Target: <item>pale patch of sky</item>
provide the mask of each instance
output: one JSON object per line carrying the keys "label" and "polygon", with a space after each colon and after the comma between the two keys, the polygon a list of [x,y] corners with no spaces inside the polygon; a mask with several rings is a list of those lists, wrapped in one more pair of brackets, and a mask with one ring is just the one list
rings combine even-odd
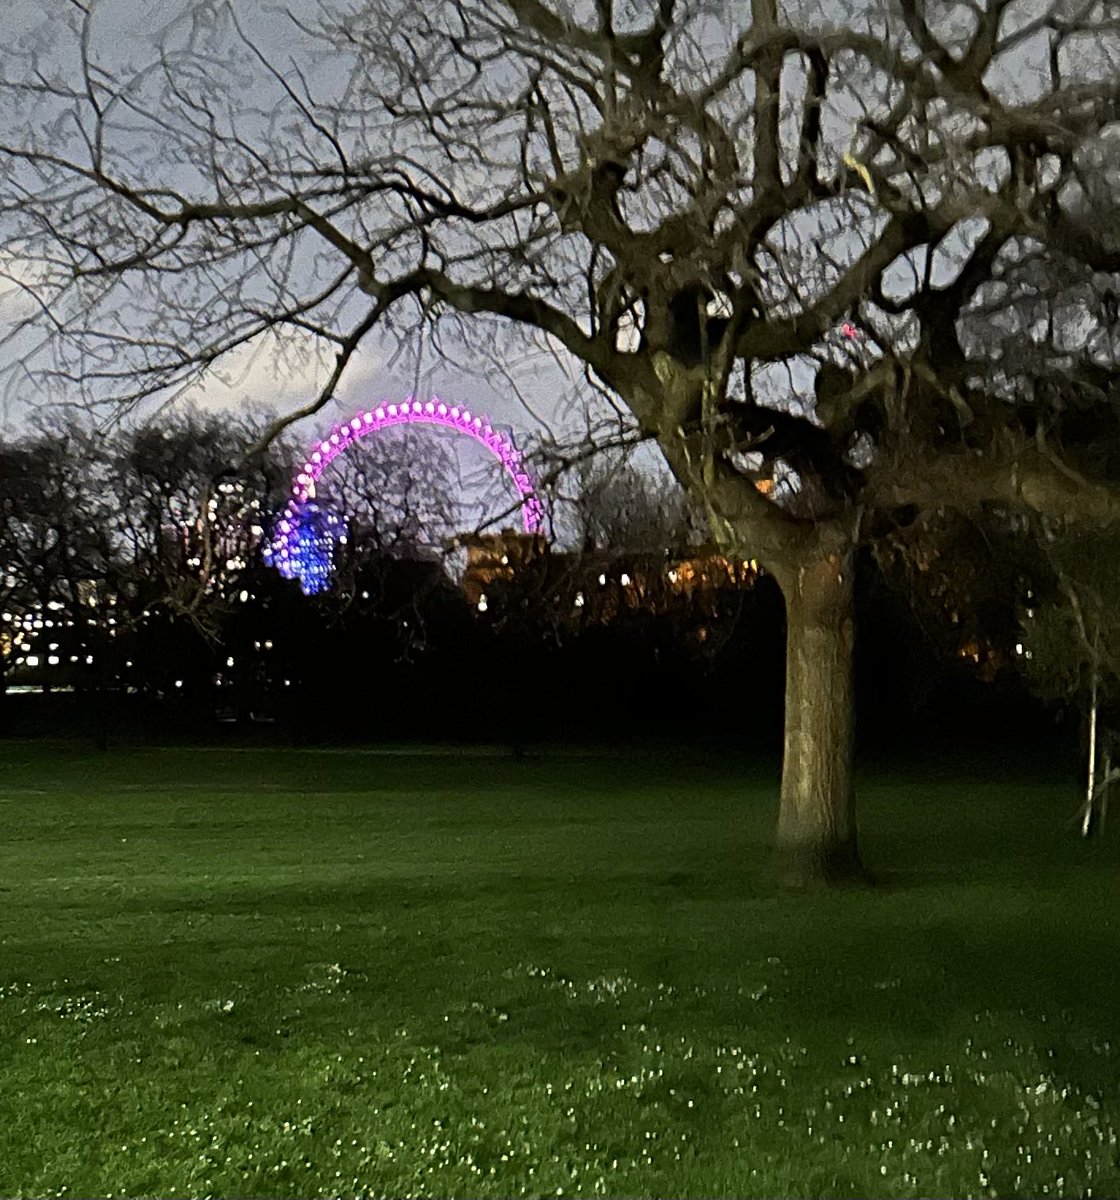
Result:
{"label": "pale patch of sky", "polygon": [[7,251],[0,251],[0,327],[31,318],[37,309],[36,288],[42,277],[42,272],[34,262]]}
{"label": "pale patch of sky", "polygon": [[[298,436],[309,436],[375,401],[436,394],[486,412],[498,423],[519,431],[523,442],[537,435],[572,436],[583,422],[574,393],[582,388],[580,369],[563,352],[526,354],[524,339],[511,330],[508,336],[480,323],[481,343],[448,328],[441,329],[442,358],[423,335],[386,330],[371,335],[350,365],[329,408],[297,426]],[[283,412],[303,406],[312,399],[329,374],[333,348],[297,331],[287,330],[279,337],[267,333],[223,356],[198,382],[176,391],[177,400],[216,409],[262,404]],[[181,49],[188,44],[201,46],[219,31],[221,5],[204,0],[167,0],[139,6],[131,0],[98,0],[90,41],[94,59],[140,71],[152,61],[156,44]],[[0,30],[9,46],[40,53],[64,77],[78,75],[73,39],[52,42],[47,35],[62,22],[76,29],[76,11],[66,0],[9,0],[0,19]],[[236,10],[246,32],[281,72],[288,65],[294,29],[274,5],[244,4]],[[0,264],[0,322],[7,324],[28,315],[33,305],[23,286],[36,282],[25,266],[11,258]],[[337,98],[345,92],[357,63],[346,55],[328,56],[318,49],[311,54],[315,95]],[[30,381],[22,381],[5,412],[9,427],[21,425],[30,403]],[[253,77],[251,108],[268,111],[267,91],[278,86],[259,75]],[[188,163],[163,167],[181,187],[191,176]],[[253,124],[248,104],[236,116]],[[159,397],[140,411],[149,412],[158,406]]]}

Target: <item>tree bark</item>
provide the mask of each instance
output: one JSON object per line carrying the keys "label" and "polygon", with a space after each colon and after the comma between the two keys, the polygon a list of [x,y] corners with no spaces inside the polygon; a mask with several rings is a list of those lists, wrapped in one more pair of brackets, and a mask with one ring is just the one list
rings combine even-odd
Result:
{"label": "tree bark", "polygon": [[1098,673],[1094,647],[1094,658],[1091,665],[1091,690],[1090,694],[1088,764],[1087,770],[1086,793],[1082,814],[1081,835],[1087,839],[1092,834],[1094,809],[1097,799],[1097,779],[1096,760],[1097,756],[1098,694]]}
{"label": "tree bark", "polygon": [[784,753],[777,840],[782,881],[797,887],[812,884],[857,885],[870,882],[859,858],[855,820],[853,777],[854,706],[853,680],[854,622],[853,556],[851,552],[828,554],[780,573],[787,614],[787,645]]}

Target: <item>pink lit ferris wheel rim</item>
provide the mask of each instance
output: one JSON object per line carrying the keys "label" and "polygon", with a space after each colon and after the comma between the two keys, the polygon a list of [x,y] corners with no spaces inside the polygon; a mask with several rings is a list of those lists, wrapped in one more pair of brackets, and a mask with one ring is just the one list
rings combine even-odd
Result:
{"label": "pink lit ferris wheel rim", "polygon": [[450,405],[436,398],[424,401],[409,398],[403,402],[382,404],[360,413],[315,444],[293,481],[290,500],[278,528],[282,539],[296,536],[299,509],[315,497],[316,485],[325,470],[333,460],[367,435],[391,426],[407,424],[424,424],[442,426],[467,435],[488,449],[499,460],[520,494],[523,523],[527,533],[537,533],[543,524],[543,506],[536,495],[533,481],[525,468],[521,454],[510,438],[493,428],[487,418],[458,405]]}

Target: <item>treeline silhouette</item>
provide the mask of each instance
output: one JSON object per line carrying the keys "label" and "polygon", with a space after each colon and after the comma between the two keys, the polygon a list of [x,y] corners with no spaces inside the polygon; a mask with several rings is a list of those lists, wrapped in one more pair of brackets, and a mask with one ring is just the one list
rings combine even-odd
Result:
{"label": "treeline silhouette", "polygon": [[[448,553],[461,516],[450,487],[456,469],[446,445],[392,440],[349,458],[322,497],[345,513],[348,524],[332,589],[311,597],[262,562],[261,551],[286,492],[293,452],[281,443],[245,462],[258,429],[246,420],[189,412],[105,434],[77,422],[0,443],[0,592],[4,734],[91,736],[103,743],[148,737],[235,737],[301,743],[332,741],[482,740],[520,747],[555,741],[703,739],[776,753],[782,728],[784,629],[781,597],[769,577],[750,570],[723,578],[724,562],[688,536],[677,505],[631,465],[610,462],[582,478],[568,547],[536,545],[528,561],[480,581],[462,552]],[[858,684],[860,736],[872,747],[971,732],[1033,738],[1052,723],[1010,671],[985,679],[958,655],[947,633],[917,619],[909,601],[889,587],[869,558],[861,573]],[[710,570],[716,583],[684,587],[682,561],[696,579]]]}

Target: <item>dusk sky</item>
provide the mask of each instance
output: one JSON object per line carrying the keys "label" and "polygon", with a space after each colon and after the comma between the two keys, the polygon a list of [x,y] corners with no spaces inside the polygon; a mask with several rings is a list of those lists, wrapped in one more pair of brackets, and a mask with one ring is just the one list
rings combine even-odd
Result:
{"label": "dusk sky", "polygon": [[[582,380],[577,364],[559,360],[540,340],[531,343],[523,331],[477,320],[473,326],[479,340],[461,340],[448,328],[441,332],[448,353],[442,356],[428,338],[404,338],[376,330],[366,339],[341,382],[334,401],[323,411],[295,425],[295,438],[308,444],[337,422],[382,401],[397,401],[415,392],[421,399],[436,396],[485,414],[525,445],[541,435],[570,437],[582,428],[586,404],[602,405]],[[329,373],[322,357],[311,352],[312,340],[288,329],[281,342],[267,335],[224,355],[202,382],[185,390],[176,403],[235,411],[252,404],[285,413],[308,403]],[[172,36],[187,23],[204,21],[211,5],[197,0],[164,0],[140,8],[123,0],[104,0],[96,6],[95,52],[104,62],[118,59],[134,66],[149,61],[155,38]],[[507,491],[499,464],[471,440],[434,430],[429,436],[447,439],[459,464],[460,478],[448,483],[464,503],[467,524],[481,519]],[[56,22],[76,20],[66,0],[12,0],[0,18],[3,42],[26,51],[43,48],[57,33]],[[0,420],[15,432],[24,427],[30,413],[43,403],[43,394],[30,379],[9,380],[0,400]],[[274,32],[284,24],[260,18],[257,4],[242,8],[243,19],[278,61],[284,60],[285,44]],[[28,312],[27,297],[0,282],[0,326]],[[318,86],[331,79],[330,65],[319,64],[315,77]],[[506,351],[499,363],[493,353],[497,338],[503,338]],[[26,281],[17,266],[8,271]],[[398,435],[391,431],[381,435],[393,441]],[[17,345],[31,344],[26,334]]]}

